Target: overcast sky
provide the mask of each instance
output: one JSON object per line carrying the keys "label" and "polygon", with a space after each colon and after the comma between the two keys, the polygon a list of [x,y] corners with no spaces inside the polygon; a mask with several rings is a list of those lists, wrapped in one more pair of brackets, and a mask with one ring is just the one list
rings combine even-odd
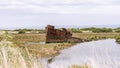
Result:
{"label": "overcast sky", "polygon": [[44,26],[48,24],[57,25],[80,25],[78,26],[87,25],[116,25],[116,24],[120,25],[120,0],[0,0],[0,28],[8,28],[25,27],[35,27]]}

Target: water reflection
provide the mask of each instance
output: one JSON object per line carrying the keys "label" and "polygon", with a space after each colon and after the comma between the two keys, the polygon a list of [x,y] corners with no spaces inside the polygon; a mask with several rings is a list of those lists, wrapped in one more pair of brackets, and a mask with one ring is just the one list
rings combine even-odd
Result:
{"label": "water reflection", "polygon": [[120,68],[120,45],[116,43],[114,39],[110,39],[106,40],[103,40],[88,42],[77,44],[77,45],[67,49],[62,50],[60,55],[56,56],[53,60],[53,62],[48,65],[51,68],[68,68],[68,66],[76,64],[76,65],[80,65],[87,64],[91,66],[93,67],[91,68]]}

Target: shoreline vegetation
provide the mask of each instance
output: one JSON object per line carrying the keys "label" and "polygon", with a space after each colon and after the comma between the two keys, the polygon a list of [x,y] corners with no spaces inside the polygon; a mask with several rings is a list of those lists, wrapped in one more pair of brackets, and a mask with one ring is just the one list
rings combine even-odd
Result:
{"label": "shoreline vegetation", "polygon": [[[32,53],[27,46],[24,47],[16,45],[13,41],[14,37],[8,34],[4,33],[5,34],[0,34],[1,38],[0,45],[0,68],[45,68],[44,64],[43,66],[42,63],[39,61],[42,59],[41,56],[37,56],[36,54],[36,56],[32,54]],[[82,68],[80,67],[88,68],[87,64],[80,66],[76,65],[72,65],[69,67],[68,65],[68,68]],[[68,45],[67,43],[63,43],[62,45]],[[51,48],[53,45],[54,44],[56,46],[53,42],[51,45],[52,45]],[[59,43],[58,47],[59,45],[61,48],[61,44]],[[49,48],[47,44],[46,48],[47,47]],[[56,44],[58,44],[57,42]]]}
{"label": "shoreline vegetation", "polygon": [[11,41],[9,40],[12,39],[12,36],[11,36],[7,34],[0,34],[2,36],[2,40],[0,42],[0,68],[44,68],[40,62],[38,62],[38,59],[30,54],[29,50],[28,49],[28,48],[23,49],[17,46]]}
{"label": "shoreline vegetation", "polygon": [[[76,44],[76,43],[72,41],[68,42],[58,43],[44,43],[45,41],[45,30],[37,30],[29,29],[31,30],[25,29],[20,29],[18,30],[4,30],[6,31],[1,30],[0,35],[0,41],[1,39],[0,45],[1,47],[0,52],[1,63],[4,62],[2,66],[1,64],[2,67],[8,68],[7,64],[8,65],[14,66],[14,62],[15,63],[19,66],[20,65],[25,67],[23,68],[45,68],[39,63],[38,62],[37,58],[48,57],[53,57],[57,55],[59,55],[59,51],[63,49],[68,48]],[[76,29],[70,28],[72,29],[67,29],[69,30],[73,33],[73,37],[79,38],[82,39],[82,42],[88,42],[94,40],[98,40],[107,39],[109,38],[116,39],[116,42],[120,43],[120,28],[113,29],[107,28],[92,28],[80,29]],[[89,68],[88,65],[79,66],[75,65],[73,65],[70,67],[67,68],[80,68],[82,67]],[[13,62],[13,59],[17,59],[15,60]],[[16,68],[17,67],[13,67],[11,68]],[[21,61],[22,63],[18,62]],[[19,59],[16,58],[18,57]],[[6,65],[7,67],[5,67]],[[7,62],[8,61],[10,62]],[[34,61],[36,62],[33,62]],[[12,67],[9,67],[10,68]]]}
{"label": "shoreline vegetation", "polygon": [[[39,53],[41,57],[41,53],[43,57],[49,57],[54,56],[58,54],[59,54],[59,50],[61,50],[72,46],[76,44],[76,43],[71,41],[71,42],[56,43],[45,43],[45,34],[13,34],[15,35],[11,35],[14,37],[12,41],[17,45],[20,47],[24,47],[22,48],[27,47],[29,49],[32,54],[39,56]],[[115,39],[119,36],[119,33],[73,33],[73,37],[74,37],[82,39],[82,42],[79,43],[86,42],[87,42],[95,40],[99,40],[106,39],[110,38]],[[27,43],[27,42],[31,42],[32,44]]]}
{"label": "shoreline vegetation", "polygon": [[[60,50],[70,47],[76,44],[76,42],[72,41],[60,43],[45,43],[46,38],[45,31],[44,29],[18,29],[14,30],[8,30],[2,31],[1,29],[1,33],[4,32],[2,33],[6,32],[5,33],[10,35],[14,38],[12,39],[8,39],[11,41],[17,46],[21,48],[23,48],[27,47],[30,52],[31,53],[35,56],[49,57],[53,56],[58,55]],[[68,28],[69,31],[71,31],[73,35],[72,36],[72,37],[79,38],[83,41],[81,41],[78,43],[84,42],[88,42],[94,40],[108,39],[109,38],[116,39],[116,43],[117,41],[119,44],[120,40],[120,30],[119,26],[118,28],[111,29],[113,28],[99,28],[92,27],[88,28],[80,28],[82,29],[76,28]],[[1,39],[2,39],[2,35],[0,38]],[[59,29],[61,30],[60,27]]]}

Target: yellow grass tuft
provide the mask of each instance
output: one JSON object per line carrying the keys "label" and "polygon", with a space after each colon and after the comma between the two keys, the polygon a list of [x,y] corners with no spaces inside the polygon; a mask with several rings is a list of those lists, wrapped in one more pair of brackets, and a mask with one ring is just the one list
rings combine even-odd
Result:
{"label": "yellow grass tuft", "polygon": [[4,41],[6,40],[0,42],[0,68],[43,68],[43,66],[39,63],[41,62],[37,61],[37,58],[33,57],[29,52],[26,47],[26,51],[25,49],[26,52],[23,54],[28,57],[24,57],[22,52],[21,51],[19,47],[14,47],[10,46],[13,44],[8,41]]}

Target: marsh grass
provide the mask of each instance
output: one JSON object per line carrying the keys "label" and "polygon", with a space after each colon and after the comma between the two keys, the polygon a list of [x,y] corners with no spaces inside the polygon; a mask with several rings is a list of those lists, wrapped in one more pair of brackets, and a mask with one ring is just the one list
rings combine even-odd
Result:
{"label": "marsh grass", "polygon": [[[45,34],[19,34],[13,35],[12,34],[13,38],[10,36],[6,34],[2,35],[0,35],[0,41],[1,39],[0,44],[0,68],[43,68],[45,67],[41,64],[39,58],[40,60],[42,56],[49,57],[49,56],[53,56],[59,53],[58,52],[58,51],[65,48],[72,46],[72,43],[57,43],[41,44],[31,44],[29,45],[25,43],[28,42],[44,42],[45,40]],[[93,39],[91,40],[98,39],[111,38],[115,38],[116,35],[119,35],[119,33],[75,33],[74,32],[73,37],[75,37],[83,39]],[[84,65],[73,65],[67,68],[93,68],[86,64]],[[16,41],[16,46],[15,44]],[[119,40],[119,37],[118,38]],[[22,43],[24,44],[21,44]]]}
{"label": "marsh grass", "polygon": [[12,40],[14,43],[19,45],[20,44],[26,43],[29,42],[44,42],[45,40],[45,34],[13,34],[12,37],[13,35],[13,40]]}
{"label": "marsh grass", "polygon": [[91,40],[89,41],[93,40],[97,40],[111,38],[115,38],[115,36],[119,35],[119,33],[115,33],[111,32],[112,33],[73,33],[73,37],[82,38],[80,39],[87,40]]}
{"label": "marsh grass", "polygon": [[[40,62],[37,57],[34,57],[29,51],[27,47],[24,47],[24,49],[22,49],[18,47],[14,47],[14,44],[12,42],[5,40],[4,40],[0,42],[0,68],[44,68],[44,67]],[[80,66],[73,65],[70,67],[67,68],[89,68],[88,65],[84,65]],[[48,52],[50,52],[49,50]],[[40,60],[40,57],[39,58]]]}
{"label": "marsh grass", "polygon": [[120,44],[120,35],[116,35],[118,36],[115,36],[115,39],[118,44]]}
{"label": "marsh grass", "polygon": [[70,43],[51,43],[47,44],[28,44],[30,45],[26,44],[22,46],[19,47],[23,48],[21,47],[25,48],[26,46],[30,52],[33,56],[37,56],[48,57],[54,56],[58,54],[59,54],[59,50],[72,46]]}
{"label": "marsh grass", "polygon": [[[71,46],[75,44],[73,43],[68,43],[70,42],[66,43],[54,43],[40,44],[28,44],[26,43],[31,42],[35,43],[33,42],[37,43],[41,42],[45,42],[45,33],[40,33],[42,34],[14,34],[12,35],[13,37],[12,43],[13,41],[16,45],[25,48],[23,47],[27,47],[31,54],[32,53],[34,55],[50,56],[57,54],[58,54],[57,50],[58,52],[60,50]],[[119,35],[119,33],[73,33],[73,37],[80,38],[85,41],[88,41],[97,40],[111,38],[115,38],[116,35]]]}
{"label": "marsh grass", "polygon": [[[45,42],[46,39],[44,38],[46,38],[45,33],[41,33],[39,34],[15,34],[11,35],[13,36],[13,41],[14,43],[20,45],[18,44],[23,44],[29,42]],[[94,40],[98,39],[97,40],[101,39],[114,38],[115,38],[116,35],[119,35],[119,33],[111,32],[109,33],[73,33],[73,37],[80,38],[84,40],[91,40],[89,41],[96,39]]]}
{"label": "marsh grass", "polygon": [[[37,58],[33,57],[29,52],[27,48],[26,47],[24,51],[26,52],[22,52],[21,53],[21,49],[18,47],[14,47],[14,44],[13,46],[12,42],[4,40],[0,42],[0,68],[43,68],[41,64],[39,64],[41,63],[37,61]],[[22,54],[24,53],[24,55]]]}
{"label": "marsh grass", "polygon": [[68,68],[93,68],[87,64],[83,64],[85,65],[73,65]]}
{"label": "marsh grass", "polygon": [[[39,58],[40,60],[42,55],[48,56],[52,56],[56,54],[57,52],[58,54],[58,50],[64,49],[64,48],[72,46],[71,43],[54,43],[44,44],[38,45],[40,44],[34,45],[36,44],[31,45],[25,44],[21,46],[18,46],[17,44],[15,45],[16,44],[11,42],[18,42],[18,44],[19,44],[29,42],[38,42],[43,41],[45,40],[45,36],[44,34],[40,35],[42,34],[25,34],[11,35],[14,36],[13,38],[7,34],[4,34],[0,36],[1,37],[0,46],[0,68],[43,68],[45,67],[41,64]],[[69,67],[72,68],[79,68],[77,67],[85,68],[89,68],[85,65],[81,66],[72,65],[74,66]],[[38,55],[40,56],[37,56]]]}

